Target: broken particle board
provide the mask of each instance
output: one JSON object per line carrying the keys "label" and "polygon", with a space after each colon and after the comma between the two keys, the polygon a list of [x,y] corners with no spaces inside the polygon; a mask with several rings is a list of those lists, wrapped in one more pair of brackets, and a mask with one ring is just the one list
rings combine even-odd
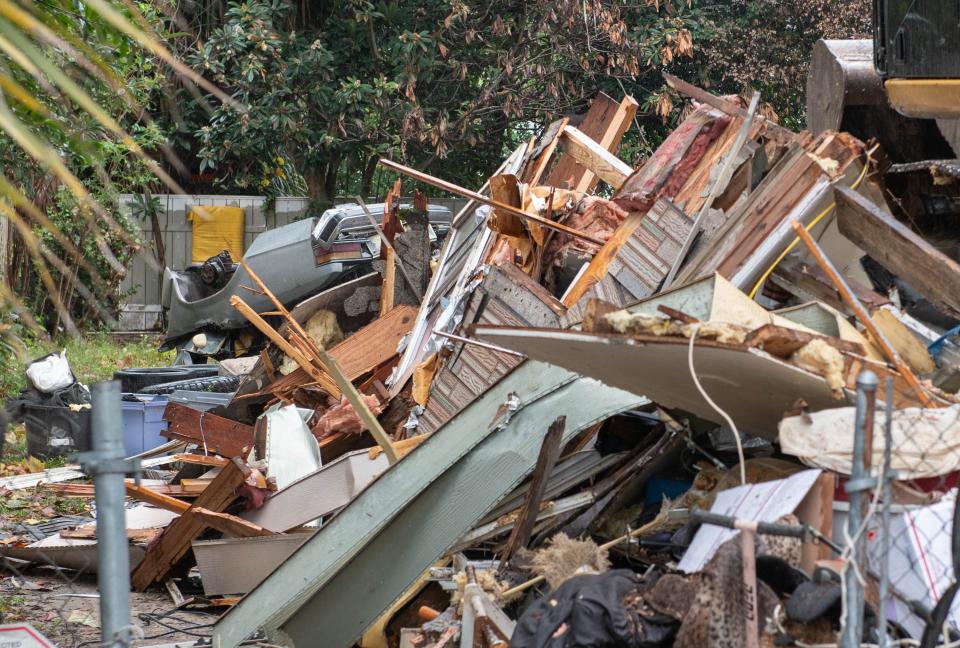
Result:
{"label": "broken particle board", "polygon": [[167,575],[184,557],[190,548],[190,543],[207,525],[197,516],[192,515],[191,511],[201,508],[220,513],[236,499],[238,490],[243,484],[250,470],[237,459],[223,467],[211,483],[197,498],[191,508],[170,523],[156,540],[150,544],[144,560],[133,570],[131,581],[135,590],[142,591],[152,584],[163,580]]}
{"label": "broken particle board", "polygon": [[165,408],[163,418],[169,422],[168,429],[161,432],[162,436],[170,439],[189,442],[198,445],[204,452],[212,452],[227,457],[246,456],[253,444],[253,427],[206,412],[199,411],[175,402],[169,402]]}

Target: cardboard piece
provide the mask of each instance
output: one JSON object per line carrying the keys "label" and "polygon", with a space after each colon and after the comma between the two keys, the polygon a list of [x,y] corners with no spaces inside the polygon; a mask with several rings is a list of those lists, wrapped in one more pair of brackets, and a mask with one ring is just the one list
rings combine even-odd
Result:
{"label": "cardboard piece", "polygon": [[[718,493],[710,512],[746,520],[772,523],[796,510],[807,496],[821,474],[819,470],[806,470],[784,479],[756,484],[747,484]],[[738,535],[739,531],[711,525],[702,525],[679,563],[678,569],[686,573],[694,573],[704,568],[722,544]]]}

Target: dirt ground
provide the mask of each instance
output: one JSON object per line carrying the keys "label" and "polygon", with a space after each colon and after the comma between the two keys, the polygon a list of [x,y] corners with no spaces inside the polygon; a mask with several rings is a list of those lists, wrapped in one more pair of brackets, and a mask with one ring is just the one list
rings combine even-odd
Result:
{"label": "dirt ground", "polygon": [[[17,570],[15,574],[5,570],[0,577],[0,623],[29,622],[60,648],[75,648],[98,645],[100,640],[100,614],[96,575],[85,575],[39,567]],[[143,638],[133,642],[131,646],[183,645],[192,647],[197,640],[209,645],[210,625],[215,622],[222,610],[208,607],[204,608],[176,609],[170,595],[163,589],[156,588],[144,593],[133,592],[130,599],[132,623],[141,629]]]}

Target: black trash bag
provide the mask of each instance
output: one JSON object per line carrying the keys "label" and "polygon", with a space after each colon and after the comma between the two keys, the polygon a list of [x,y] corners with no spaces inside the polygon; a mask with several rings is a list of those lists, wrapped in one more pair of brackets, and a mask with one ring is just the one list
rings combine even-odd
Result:
{"label": "black trash bag", "polygon": [[650,648],[661,645],[675,632],[678,624],[675,619],[649,611],[640,616],[637,607],[643,605],[641,581],[631,570],[614,570],[599,574],[578,575],[567,580],[557,590],[530,606],[519,619],[510,642],[511,648],[604,648],[609,647],[638,648]]}

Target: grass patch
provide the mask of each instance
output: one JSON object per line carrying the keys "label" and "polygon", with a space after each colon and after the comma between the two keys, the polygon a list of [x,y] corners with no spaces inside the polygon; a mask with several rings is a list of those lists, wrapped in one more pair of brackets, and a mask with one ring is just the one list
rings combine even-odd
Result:
{"label": "grass patch", "polygon": [[25,369],[27,363],[46,354],[66,349],[68,361],[77,380],[85,384],[111,379],[114,370],[134,367],[167,366],[174,360],[174,351],[158,352],[159,336],[145,335],[137,339],[117,339],[105,333],[90,333],[77,338],[66,338],[48,343],[36,340],[26,340],[27,354],[22,362],[9,362],[0,367],[0,399],[5,399],[20,392],[26,385]]}

